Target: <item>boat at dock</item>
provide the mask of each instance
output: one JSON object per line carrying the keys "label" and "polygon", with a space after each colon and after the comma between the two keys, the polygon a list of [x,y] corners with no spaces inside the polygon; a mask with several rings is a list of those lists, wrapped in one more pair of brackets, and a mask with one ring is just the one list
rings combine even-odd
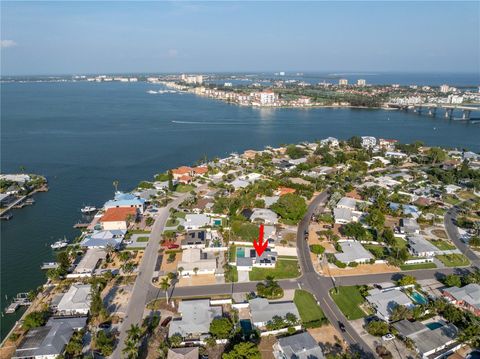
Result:
{"label": "boat at dock", "polygon": [[10,213],[4,213],[4,214],[0,216],[0,220],[9,220],[14,216]]}
{"label": "boat at dock", "polygon": [[59,264],[56,262],[44,262],[41,266],[41,270],[55,269],[58,268]]}
{"label": "boat at dock", "polygon": [[97,208],[93,206],[86,206],[81,209],[81,211],[82,213],[87,214],[97,211]]}
{"label": "boat at dock", "polygon": [[62,240],[57,241],[49,246],[55,250],[64,248],[69,245],[66,239],[64,239]]}

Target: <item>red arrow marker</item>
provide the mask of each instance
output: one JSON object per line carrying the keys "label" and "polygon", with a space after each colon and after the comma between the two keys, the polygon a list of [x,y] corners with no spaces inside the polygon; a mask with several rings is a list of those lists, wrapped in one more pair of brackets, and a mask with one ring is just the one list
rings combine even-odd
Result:
{"label": "red arrow marker", "polygon": [[262,224],[260,224],[258,243],[255,239],[253,243],[255,249],[258,256],[261,256],[262,254],[268,246],[268,240],[264,242],[263,243],[264,237],[264,225]]}

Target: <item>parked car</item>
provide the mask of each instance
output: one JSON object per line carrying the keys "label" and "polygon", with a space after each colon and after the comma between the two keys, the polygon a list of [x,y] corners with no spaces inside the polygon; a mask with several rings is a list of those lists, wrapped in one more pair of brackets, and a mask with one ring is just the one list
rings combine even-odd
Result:
{"label": "parked car", "polygon": [[105,322],[100,324],[99,323],[99,328],[104,329],[110,329],[112,324],[111,322]]}
{"label": "parked car", "polygon": [[393,340],[396,337],[390,333],[387,334],[383,336],[382,335],[382,340],[387,341]]}
{"label": "parked car", "polygon": [[378,289],[382,289],[382,286],[378,284],[373,284],[373,287]]}

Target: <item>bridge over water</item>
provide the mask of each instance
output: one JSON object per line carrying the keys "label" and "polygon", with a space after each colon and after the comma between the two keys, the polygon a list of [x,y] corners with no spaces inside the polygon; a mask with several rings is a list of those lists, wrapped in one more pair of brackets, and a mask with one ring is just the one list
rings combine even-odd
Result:
{"label": "bridge over water", "polygon": [[[458,120],[462,120],[466,121],[471,120],[471,116],[472,112],[476,112],[480,113],[480,107],[473,105],[440,104],[434,103],[423,103],[421,104],[409,105],[389,104],[386,105],[390,108],[397,108],[406,111],[411,110],[415,113],[422,114],[426,114],[429,116],[435,117],[437,114],[437,112],[443,112],[445,118],[449,119]],[[461,112],[461,117],[454,117],[454,111]]]}

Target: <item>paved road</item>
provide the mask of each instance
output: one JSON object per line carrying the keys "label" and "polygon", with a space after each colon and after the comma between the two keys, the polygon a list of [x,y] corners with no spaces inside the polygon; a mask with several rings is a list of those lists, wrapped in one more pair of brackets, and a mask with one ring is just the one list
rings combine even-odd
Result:
{"label": "paved road", "polygon": [[120,328],[119,341],[111,358],[121,358],[125,340],[127,336],[126,331],[130,328],[132,324],[141,324],[144,312],[145,305],[149,302],[147,295],[151,286],[151,282],[157,259],[160,246],[161,235],[165,226],[167,220],[169,216],[169,208],[176,207],[190,194],[183,194],[172,202],[166,207],[160,209],[151,232],[147,247],[146,247],[143,258],[138,269],[138,274],[134,285],[126,312],[127,314]]}
{"label": "paved road", "polygon": [[469,246],[462,241],[457,227],[455,224],[455,221],[459,211],[458,207],[452,207],[446,212],[444,219],[444,223],[446,231],[448,236],[454,243],[459,250],[471,261],[472,265],[480,268],[480,258],[471,250]]}

